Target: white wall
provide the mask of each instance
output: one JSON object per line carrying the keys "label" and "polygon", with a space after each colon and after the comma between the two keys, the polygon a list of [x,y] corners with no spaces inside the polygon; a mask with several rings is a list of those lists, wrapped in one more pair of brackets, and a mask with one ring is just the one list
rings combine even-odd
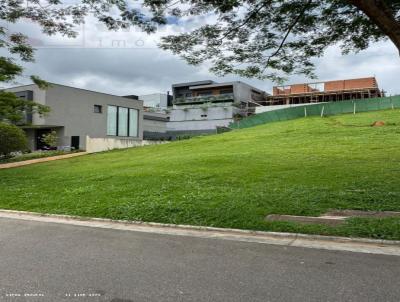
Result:
{"label": "white wall", "polygon": [[222,127],[227,127],[232,121],[233,123],[233,119],[223,119],[219,120],[215,120],[193,121],[188,121],[172,122],[168,122],[167,125],[167,130],[170,131],[189,131],[210,130],[215,130],[217,126]]}
{"label": "white wall", "polygon": [[105,138],[92,138],[86,135],[86,152],[91,153],[106,151],[116,149],[121,149],[135,147],[139,147],[149,145],[166,143],[167,142],[155,141],[150,141],[144,140],[140,141],[131,139]]}
{"label": "white wall", "polygon": [[273,111],[275,110],[288,108],[302,106],[313,105],[317,103],[305,103],[303,104],[298,104],[280,105],[262,106],[256,107],[255,109],[255,113],[257,114],[265,112]]}
{"label": "white wall", "polygon": [[[233,107],[229,104],[230,105],[213,107],[208,107],[204,109],[199,106],[190,108],[191,107],[181,108],[175,108],[171,110],[170,117],[170,122],[187,121],[192,121],[199,120],[197,121],[210,120],[231,119],[233,115]],[[206,115],[206,117],[202,117],[202,115]]]}
{"label": "white wall", "polygon": [[201,106],[177,106],[170,112],[170,122],[167,123],[167,131],[182,131],[215,130],[217,126],[228,126],[233,121],[234,107],[233,108],[230,102],[226,104],[219,104],[215,106],[211,106],[203,109]]}

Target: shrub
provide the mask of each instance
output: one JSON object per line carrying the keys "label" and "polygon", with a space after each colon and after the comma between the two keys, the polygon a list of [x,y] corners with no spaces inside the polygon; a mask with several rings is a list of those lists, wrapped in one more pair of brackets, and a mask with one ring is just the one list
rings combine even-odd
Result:
{"label": "shrub", "polygon": [[42,142],[51,147],[57,147],[58,141],[58,137],[56,131],[55,132],[54,130],[49,133],[45,134],[42,135],[41,140]]}
{"label": "shrub", "polygon": [[23,130],[14,125],[3,123],[0,122],[0,156],[8,156],[12,152],[21,151],[25,151],[27,148],[27,139]]}

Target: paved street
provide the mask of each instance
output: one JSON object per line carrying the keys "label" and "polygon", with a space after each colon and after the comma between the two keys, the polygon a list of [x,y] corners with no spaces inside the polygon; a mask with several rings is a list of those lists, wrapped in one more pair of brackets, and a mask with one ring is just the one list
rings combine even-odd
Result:
{"label": "paved street", "polygon": [[155,234],[28,221],[0,218],[0,301],[112,301],[116,302],[143,301],[337,301],[400,301],[400,257],[269,245],[265,244]]}

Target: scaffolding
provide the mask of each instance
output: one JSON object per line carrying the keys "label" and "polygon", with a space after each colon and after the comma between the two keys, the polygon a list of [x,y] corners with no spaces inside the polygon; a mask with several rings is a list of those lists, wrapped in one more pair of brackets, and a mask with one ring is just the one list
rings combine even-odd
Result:
{"label": "scaffolding", "polygon": [[365,78],[344,80],[298,84],[278,86],[273,87],[273,95],[267,96],[262,105],[266,106],[271,105],[285,105],[311,103],[332,102],[360,99],[367,99],[384,97],[384,92],[379,90],[376,80],[373,76],[369,78]]}

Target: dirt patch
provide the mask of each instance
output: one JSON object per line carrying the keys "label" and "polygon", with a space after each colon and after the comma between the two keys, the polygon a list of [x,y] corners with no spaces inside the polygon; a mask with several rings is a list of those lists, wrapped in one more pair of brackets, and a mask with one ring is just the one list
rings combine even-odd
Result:
{"label": "dirt patch", "polygon": [[380,127],[385,125],[386,123],[383,121],[376,121],[370,126],[375,127]]}

